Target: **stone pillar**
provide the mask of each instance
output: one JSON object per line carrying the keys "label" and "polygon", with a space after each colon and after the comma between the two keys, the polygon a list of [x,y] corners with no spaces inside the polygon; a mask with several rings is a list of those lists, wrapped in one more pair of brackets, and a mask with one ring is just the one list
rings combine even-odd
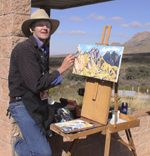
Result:
{"label": "stone pillar", "polygon": [[11,148],[10,144],[12,125],[12,119],[8,119],[8,117],[6,117],[6,111],[8,107],[9,103],[9,99],[8,92],[9,94],[8,85],[8,75],[10,58],[11,52],[15,45],[19,42],[24,40],[25,38],[22,33],[21,30],[21,25],[24,20],[28,19],[31,11],[31,0],[0,0],[0,156],[11,156]]}

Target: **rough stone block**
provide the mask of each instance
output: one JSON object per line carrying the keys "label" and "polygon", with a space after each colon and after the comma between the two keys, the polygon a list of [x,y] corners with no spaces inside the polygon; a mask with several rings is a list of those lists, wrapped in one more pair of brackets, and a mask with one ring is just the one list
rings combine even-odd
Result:
{"label": "rough stone block", "polygon": [[12,49],[20,42],[21,42],[27,39],[26,37],[13,37],[12,40]]}
{"label": "rough stone block", "polygon": [[146,116],[148,116],[150,111],[150,108],[149,108],[142,110],[134,111],[132,115],[135,117],[140,118]]}
{"label": "rough stone block", "polygon": [[138,156],[142,156],[146,154],[146,144],[142,144],[137,147],[136,148],[137,154]]}
{"label": "rough stone block", "polygon": [[0,97],[1,99],[2,91],[2,82],[0,77]]}
{"label": "rough stone block", "polygon": [[29,19],[29,16],[15,14],[13,16],[13,27],[12,34],[13,36],[24,37],[24,35],[21,28],[22,24],[25,20]]}
{"label": "rough stone block", "polygon": [[[24,41],[24,40],[28,38],[24,37],[13,37],[9,36],[11,37],[1,37],[0,41],[0,46],[1,48],[0,47],[1,51],[0,49],[0,55],[1,57],[0,58],[6,58],[10,58],[12,50],[16,45],[17,44],[20,42]],[[8,45],[6,46],[1,46],[1,45]]]}
{"label": "rough stone block", "polygon": [[131,133],[134,133],[139,132],[140,126],[132,128],[131,129]]}
{"label": "rough stone block", "polygon": [[133,141],[135,146],[138,146],[140,143],[140,136],[138,132],[133,134],[132,135]]}
{"label": "rough stone block", "polygon": [[143,116],[145,117],[141,117],[140,120],[140,124],[139,131],[142,131],[148,129],[149,116]]}
{"label": "rough stone block", "polygon": [[0,78],[8,79],[6,78],[8,78],[8,74],[9,68],[10,59],[4,58],[3,60],[1,57],[0,62]]}
{"label": "rough stone block", "polygon": [[0,0],[0,15],[2,15],[3,11],[3,4],[2,0]]}
{"label": "rough stone block", "polygon": [[148,129],[150,129],[150,115],[148,118]]}
{"label": "rough stone block", "polygon": [[9,92],[8,85],[8,80],[6,79],[1,79],[2,85],[2,97],[1,98],[7,101],[9,101],[9,95],[8,97]]}
{"label": "rough stone block", "polygon": [[150,142],[150,130],[146,130],[141,132],[140,132],[139,136],[140,134],[140,144],[142,144]]}
{"label": "rough stone block", "polygon": [[24,37],[24,35],[21,29],[21,28],[23,21],[24,21],[30,17],[27,15],[10,14],[8,14],[8,15],[0,16],[1,30],[3,31],[0,31],[0,35],[1,37],[14,36],[20,36]]}
{"label": "rough stone block", "polygon": [[0,136],[0,140],[1,140],[7,143],[10,143],[11,133],[11,129],[12,125],[9,123],[5,122],[2,120],[0,120],[0,127],[1,131]]}
{"label": "rough stone block", "polygon": [[0,156],[11,156],[11,145],[2,141],[1,139],[0,141]]}
{"label": "rough stone block", "polygon": [[150,156],[150,142],[148,143],[147,144],[147,154],[149,154]]}
{"label": "rough stone block", "polygon": [[11,0],[6,0],[4,1],[3,2],[3,14],[7,14],[11,12],[11,3],[12,5]]}
{"label": "rough stone block", "polygon": [[13,16],[8,14],[9,15],[0,16],[0,20],[1,26],[0,36],[11,36],[12,34],[13,20]]}
{"label": "rough stone block", "polygon": [[1,44],[2,46],[1,42],[2,40],[0,36],[0,59],[2,56],[2,47]]}
{"label": "rough stone block", "polygon": [[123,136],[121,136],[121,138],[124,142],[128,143],[127,136],[125,135]]}
{"label": "rough stone block", "polygon": [[25,0],[19,1],[21,0],[11,0],[12,2],[12,11],[16,13],[23,14],[29,14],[30,16],[31,10],[31,0]]}
{"label": "rough stone block", "polygon": [[12,47],[12,37],[1,37],[1,45],[8,45],[6,46],[1,46],[1,58],[10,58],[11,51]]}
{"label": "rough stone block", "polygon": [[21,0],[23,1],[17,0],[6,0],[8,1],[3,1],[3,14],[15,13],[20,14],[26,14],[30,15],[31,9],[31,0]]}
{"label": "rough stone block", "polygon": [[0,115],[0,119],[9,123],[13,123],[11,122],[13,121],[11,117],[9,120],[9,116],[6,116],[7,109],[9,105],[9,102],[5,100],[0,99],[0,113],[1,111]]}
{"label": "rough stone block", "polygon": [[126,135],[125,130],[120,131],[118,133],[120,137],[121,135],[121,137],[125,135]]}

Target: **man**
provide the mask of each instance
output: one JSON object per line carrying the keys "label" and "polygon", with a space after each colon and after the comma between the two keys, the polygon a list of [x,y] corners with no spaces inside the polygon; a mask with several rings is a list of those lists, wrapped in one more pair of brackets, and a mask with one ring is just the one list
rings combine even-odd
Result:
{"label": "man", "polygon": [[50,19],[46,13],[43,9],[39,9],[32,13],[31,18],[25,21],[22,25],[22,30],[26,37],[30,37],[26,40],[16,45],[12,52],[10,62],[10,67],[8,80],[10,93],[9,94],[10,98],[10,102],[9,109],[10,113],[18,125],[22,133],[23,139],[17,137],[14,147],[15,150],[19,156],[51,156],[52,152],[49,144],[47,138],[52,134],[49,128],[50,124],[54,119],[54,115],[53,106],[47,105],[47,97],[46,90],[51,88],[62,82],[61,76],[64,72],[71,68],[74,63],[74,55],[68,55],[64,60],[61,66],[56,70],[49,74],[49,69],[48,65],[49,55],[48,49],[45,44],[49,42],[50,36],[55,32],[59,25],[59,21],[54,19]]}

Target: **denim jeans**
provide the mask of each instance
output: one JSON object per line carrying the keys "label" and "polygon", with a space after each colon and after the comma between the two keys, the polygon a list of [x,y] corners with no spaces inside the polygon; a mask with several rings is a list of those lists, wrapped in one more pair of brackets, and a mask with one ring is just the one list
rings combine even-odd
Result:
{"label": "denim jeans", "polygon": [[35,122],[30,116],[27,111],[22,101],[18,101],[20,102],[14,102],[9,105],[10,112],[12,116],[18,125],[22,134],[23,138],[24,139],[18,138],[16,141],[14,147],[14,149],[19,156],[51,156],[52,152],[48,140],[47,142],[47,138],[45,137],[40,129]]}

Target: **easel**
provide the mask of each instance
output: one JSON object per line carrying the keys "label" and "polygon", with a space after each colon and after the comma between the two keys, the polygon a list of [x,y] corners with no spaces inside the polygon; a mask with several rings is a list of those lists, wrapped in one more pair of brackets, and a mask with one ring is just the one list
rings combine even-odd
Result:
{"label": "easel", "polygon": [[[135,118],[136,117],[127,116],[123,114],[120,113],[119,118],[123,119],[127,122],[117,123],[118,102],[118,83],[114,83],[115,89],[115,106],[114,110],[115,114],[115,118],[114,125],[108,122],[109,111],[110,107],[110,103],[113,85],[113,82],[105,81],[92,78],[87,78],[86,83],[84,96],[82,109],[81,114],[81,119],[90,123],[91,123],[95,124],[95,128],[89,129],[85,131],[81,131],[77,133],[74,133],[70,134],[64,133],[52,125],[50,127],[51,130],[62,136],[67,140],[69,141],[74,140],[69,150],[66,155],[67,156],[71,156],[72,152],[75,147],[77,143],[77,140],[81,137],[86,136],[100,132],[104,135],[106,135],[105,146],[104,156],[109,156],[110,142],[112,137],[123,144],[127,146],[131,149],[134,156],[137,156],[130,129],[134,127],[139,126],[139,119]],[[102,39],[102,43],[98,44],[97,42],[97,45],[109,45],[108,44],[111,26],[104,26],[103,36]],[[124,130],[125,130],[128,141],[128,143],[125,142],[119,138],[115,137],[112,133],[118,132]],[[108,29],[106,43],[104,44],[104,38],[106,30],[107,27]]]}
{"label": "easel", "polygon": [[[108,42],[109,44],[109,39],[112,26],[111,25],[107,26],[105,25],[103,29],[102,37],[101,42],[102,43],[96,43],[96,45],[109,45]],[[106,32],[106,29],[108,29],[106,38],[106,42],[104,43],[105,36]]]}

